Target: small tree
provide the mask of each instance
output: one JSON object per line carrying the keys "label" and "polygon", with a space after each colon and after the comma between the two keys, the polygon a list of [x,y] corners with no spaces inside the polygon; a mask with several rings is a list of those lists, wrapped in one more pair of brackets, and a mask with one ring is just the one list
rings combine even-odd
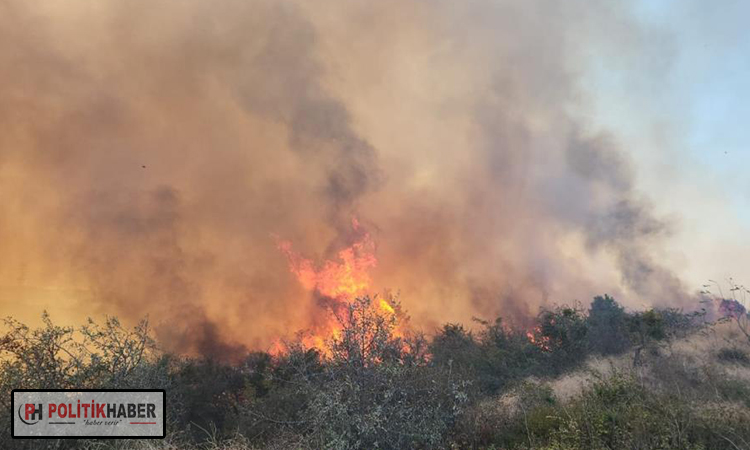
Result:
{"label": "small tree", "polygon": [[[293,442],[285,441],[284,446],[293,448],[366,449],[434,448],[439,446],[466,401],[465,384],[441,366],[428,364],[425,341],[419,336],[397,336],[398,316],[376,307],[371,297],[363,297],[352,301],[336,316],[341,328],[338,336],[329,341],[327,351],[330,356],[324,359],[320,371],[312,373],[295,364],[300,369],[295,376],[293,370],[284,371],[289,377],[270,390],[267,396],[250,404],[246,412],[245,432],[248,436],[257,434],[294,436]],[[305,350],[293,348],[289,355],[281,356],[280,361],[290,361],[291,354]],[[295,403],[297,408],[281,410],[277,405]]]}
{"label": "small tree", "polygon": [[396,361],[400,358],[403,347],[402,339],[393,335],[398,323],[397,315],[377,310],[370,297],[361,297],[344,306],[343,310],[335,315],[341,327],[340,335],[329,342],[333,364],[340,364],[349,368],[365,368],[379,363]]}
{"label": "small tree", "polygon": [[[151,336],[148,321],[143,320],[130,330],[124,328],[116,318],[107,318],[103,326],[89,319],[87,324],[77,329],[55,325],[46,312],[42,315],[43,327],[33,329],[11,318],[5,319],[6,333],[0,340],[0,351],[4,356],[0,364],[4,388],[22,387],[27,388],[103,388],[140,387],[141,382],[152,375],[146,372],[157,365],[161,356]],[[147,379],[148,384],[155,380]]]}
{"label": "small tree", "polygon": [[493,323],[480,321],[484,327],[479,334],[482,356],[478,362],[480,378],[480,385],[485,393],[497,393],[518,379],[534,374],[545,365],[547,357],[541,347],[531,342],[526,333],[519,330],[512,330],[505,326],[501,318],[497,318]]}
{"label": "small tree", "polygon": [[656,343],[662,340],[667,336],[662,315],[655,308],[650,310],[635,313],[630,316],[628,322],[628,329],[633,343],[635,347],[633,365],[640,366],[642,361],[641,357],[643,350],[655,348]]}
{"label": "small tree", "polygon": [[551,310],[542,311],[538,317],[539,325],[537,329],[538,334],[544,343],[547,357],[547,366],[552,374],[558,374],[563,370],[579,363],[586,358],[588,343],[587,336],[588,330],[586,320],[580,308],[561,306]]}
{"label": "small tree", "polygon": [[478,366],[479,362],[483,357],[482,349],[471,332],[466,330],[462,325],[456,324],[446,324],[433,338],[429,348],[432,356],[432,362],[434,365],[446,368],[450,371],[460,372],[470,374],[474,376],[479,368]]}
{"label": "small tree", "polygon": [[587,321],[588,329],[588,341],[590,349],[594,352],[604,355],[618,354],[624,352],[629,346],[629,341],[626,326],[627,315],[622,307],[613,298],[608,295],[594,297],[589,310]]}
{"label": "small tree", "polygon": [[[724,291],[720,283],[710,280],[712,284],[703,285],[704,289],[701,293],[709,297],[708,302],[715,302],[718,307],[720,315],[719,322],[731,322],[747,341],[750,345],[750,313],[747,306],[750,302],[750,289],[742,285],[735,283],[731,277],[728,281],[729,287],[729,294],[725,296]],[[712,285],[718,289],[719,296],[714,295],[710,290]]]}

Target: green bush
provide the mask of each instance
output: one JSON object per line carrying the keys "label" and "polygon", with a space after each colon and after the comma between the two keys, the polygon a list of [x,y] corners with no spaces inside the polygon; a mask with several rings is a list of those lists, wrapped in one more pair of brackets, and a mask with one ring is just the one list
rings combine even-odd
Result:
{"label": "green bush", "polygon": [[588,343],[590,350],[598,354],[607,355],[619,354],[628,349],[630,344],[627,332],[627,314],[624,310],[612,297],[606,295],[595,297],[590,307],[587,320],[588,332]]}
{"label": "green bush", "polygon": [[565,407],[558,409],[556,417],[560,425],[538,433],[539,448],[589,449],[594,448],[627,449],[735,449],[733,442],[747,442],[750,437],[750,425],[741,422],[748,417],[748,409],[738,408],[731,403],[714,403],[709,408],[705,402],[694,402],[670,392],[663,392],[646,387],[634,376],[616,374],[596,383],[580,397]]}
{"label": "green bush", "polygon": [[717,354],[717,357],[720,361],[728,363],[733,363],[741,365],[746,367],[750,367],[750,355],[748,355],[748,352],[743,349],[736,347],[731,347],[729,348],[721,348]]}
{"label": "green bush", "polygon": [[[171,426],[176,422],[180,411],[178,398],[172,394],[172,381],[170,372],[175,360],[158,352],[151,336],[147,320],[143,321],[131,330],[125,329],[116,318],[107,318],[104,324],[98,324],[91,320],[80,328],[55,326],[46,313],[42,316],[43,326],[34,330],[10,318],[5,320],[6,333],[0,339],[0,404],[7,413],[0,415],[0,424],[6,431],[10,429],[11,390],[16,388],[35,389],[70,389],[154,388],[167,390],[173,415],[168,418]],[[46,440],[25,441],[12,440],[9,433],[1,433],[0,438],[0,448],[43,448],[48,445]],[[83,441],[69,440],[61,441],[57,440],[54,449],[80,448]]]}

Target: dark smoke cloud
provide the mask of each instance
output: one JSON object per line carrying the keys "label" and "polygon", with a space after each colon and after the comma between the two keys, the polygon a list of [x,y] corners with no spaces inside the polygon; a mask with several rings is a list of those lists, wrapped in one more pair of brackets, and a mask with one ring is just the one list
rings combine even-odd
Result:
{"label": "dark smoke cloud", "polygon": [[[312,170],[325,178],[318,196],[327,200],[333,220],[339,231],[346,230],[354,213],[357,200],[374,185],[378,177],[375,150],[352,129],[350,115],[343,103],[330,95],[320,83],[321,69],[314,58],[316,34],[312,25],[286,6],[270,7],[264,18],[271,24],[263,35],[258,37],[261,42],[252,52],[238,51],[237,59],[226,62],[236,70],[222,82],[236,87],[238,96],[247,111],[265,116],[287,125],[289,145]],[[215,42],[218,48],[222,42]]]}
{"label": "dark smoke cloud", "polygon": [[681,281],[670,271],[653,260],[648,251],[649,245],[658,245],[659,240],[669,236],[669,225],[657,219],[648,201],[639,197],[635,190],[632,170],[619,151],[601,136],[594,139],[583,139],[576,137],[571,140],[568,152],[569,163],[573,172],[590,181],[600,190],[602,184],[610,192],[611,198],[607,204],[584,214],[587,241],[590,248],[604,246],[614,252],[622,280],[631,290],[645,298],[652,297],[652,301],[663,304],[679,304],[695,297],[686,294],[686,290]]}
{"label": "dark smoke cloud", "polygon": [[0,286],[13,284],[76,287],[85,293],[86,314],[110,313],[133,319],[149,314],[157,322],[160,339],[173,350],[235,357],[249,348],[265,348],[276,338],[315,324],[321,312],[318,300],[297,285],[271,235],[288,237],[303,254],[325,258],[352,241],[351,218],[357,215],[378,241],[377,287],[397,289],[416,326],[501,314],[520,323],[544,304],[581,299],[607,291],[633,303],[679,302],[686,295],[678,278],[658,262],[658,247],[670,231],[636,187],[632,163],[613,137],[592,128],[571,109],[586,107],[575,67],[586,60],[586,42],[605,38],[596,34],[602,23],[615,24],[608,31],[622,38],[639,31],[620,25],[627,12],[594,2],[571,3],[486,1],[286,2],[225,0],[172,2],[114,1],[26,2],[13,0],[0,3],[0,191],[4,192],[0,230]]}

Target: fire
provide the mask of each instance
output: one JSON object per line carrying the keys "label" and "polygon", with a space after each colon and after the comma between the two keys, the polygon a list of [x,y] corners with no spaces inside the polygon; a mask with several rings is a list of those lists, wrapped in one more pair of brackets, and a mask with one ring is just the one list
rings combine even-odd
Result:
{"label": "fire", "polygon": [[550,338],[547,336],[541,336],[541,327],[537,326],[531,330],[527,331],[526,335],[528,339],[531,343],[539,348],[544,351],[551,351],[550,342]]}
{"label": "fire", "polygon": [[[358,221],[353,218],[352,223],[353,231],[358,238],[352,245],[337,252],[335,259],[327,260],[319,264],[293,250],[292,242],[279,240],[278,246],[287,258],[290,270],[305,289],[326,298],[334,300],[334,305],[347,304],[356,298],[368,294],[372,288],[370,270],[377,266],[377,259],[375,255],[375,244],[369,233],[362,229]],[[306,346],[324,350],[327,339],[334,338],[340,334],[341,326],[332,316],[326,323],[317,325],[311,334],[302,337],[302,343]],[[393,306],[383,297],[373,303],[381,314],[393,315],[397,313]]]}
{"label": "fire", "polygon": [[379,306],[381,310],[382,311],[389,314],[394,314],[396,313],[393,307],[385,300],[381,298],[379,301]]}
{"label": "fire", "polygon": [[361,238],[349,247],[337,252],[338,261],[328,260],[321,266],[317,266],[312,260],[308,259],[293,251],[291,241],[280,241],[279,248],[287,257],[291,271],[302,285],[308,290],[316,292],[323,296],[339,300],[351,299],[364,294],[368,291],[371,285],[371,278],[368,271],[377,265],[377,260],[374,254],[375,245],[369,234],[361,230],[357,221],[353,219],[353,227],[355,232],[361,232]]}

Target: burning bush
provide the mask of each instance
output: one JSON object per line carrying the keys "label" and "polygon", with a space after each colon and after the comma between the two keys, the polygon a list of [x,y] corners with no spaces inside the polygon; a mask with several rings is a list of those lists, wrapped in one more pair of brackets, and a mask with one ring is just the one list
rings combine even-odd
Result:
{"label": "burning bush", "polygon": [[[370,297],[361,297],[348,304],[339,319],[341,331],[329,341],[322,370],[312,370],[308,354],[300,345],[292,346],[278,361],[278,367],[288,367],[286,378],[276,378],[277,388],[248,405],[240,415],[243,429],[248,436],[264,433],[296,437],[296,447],[313,448],[380,448],[391,449],[438,446],[461,410],[462,404],[467,400],[464,381],[440,367],[429,365],[422,336],[400,337],[395,335],[397,323],[394,315],[382,312]],[[279,405],[294,403],[295,407],[282,410]]]}

